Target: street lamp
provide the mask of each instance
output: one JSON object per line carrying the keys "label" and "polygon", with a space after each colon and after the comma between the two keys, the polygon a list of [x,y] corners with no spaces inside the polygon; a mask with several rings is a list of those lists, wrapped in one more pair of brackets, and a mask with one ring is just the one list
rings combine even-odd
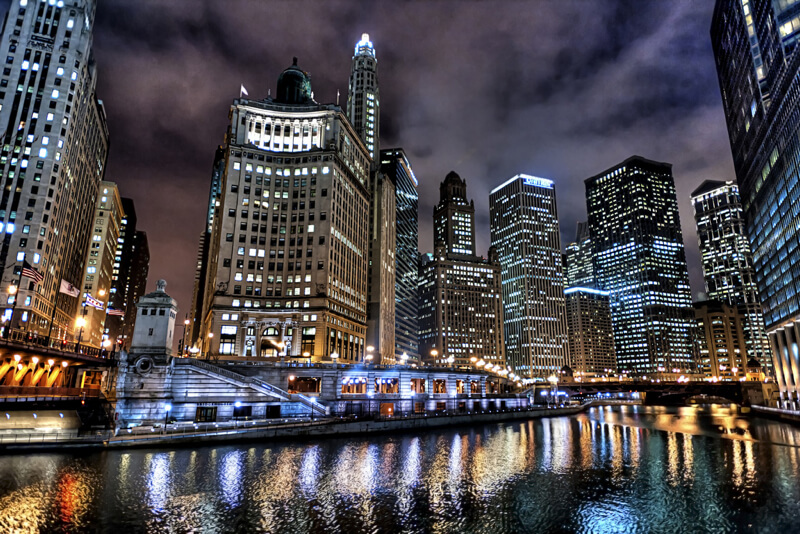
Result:
{"label": "street lamp", "polygon": [[168,422],[169,414],[171,410],[172,407],[170,403],[166,403],[164,407],[165,409],[164,431],[165,434]]}
{"label": "street lamp", "polygon": [[306,362],[310,365],[311,362],[310,357],[310,352],[306,351],[304,352],[303,353],[303,357],[308,359],[308,362]]}
{"label": "street lamp", "polygon": [[339,355],[337,352],[333,352],[330,356],[335,366],[337,363],[337,361],[339,357]]}
{"label": "street lamp", "polygon": [[447,359],[447,361],[451,368],[453,368],[454,358],[453,354],[452,356],[451,354]]}
{"label": "street lamp", "polygon": [[213,332],[209,332],[207,335],[207,345],[206,356],[206,360],[210,360],[211,346],[212,340],[214,336]]}
{"label": "street lamp", "polygon": [[436,363],[436,357],[437,357],[439,353],[438,350],[434,349],[433,348],[430,352],[433,362],[434,366]]}
{"label": "street lamp", "polygon": [[402,365],[406,365],[407,363],[408,358],[409,358],[407,353],[405,351],[401,356]]}
{"label": "street lamp", "polygon": [[[80,345],[84,328],[86,325],[86,320],[85,318],[82,314],[76,321],[76,325],[79,329],[79,335],[77,340],[77,344]],[[85,306],[84,309],[85,311]]]}

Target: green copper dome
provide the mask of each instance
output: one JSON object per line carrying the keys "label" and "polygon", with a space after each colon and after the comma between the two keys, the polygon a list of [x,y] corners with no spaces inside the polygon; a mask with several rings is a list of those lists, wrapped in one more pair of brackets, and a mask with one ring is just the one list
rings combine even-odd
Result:
{"label": "green copper dome", "polygon": [[277,87],[276,102],[286,104],[304,104],[312,102],[312,96],[310,78],[308,74],[300,69],[297,65],[297,58],[295,57],[291,66],[282,72],[278,79]]}

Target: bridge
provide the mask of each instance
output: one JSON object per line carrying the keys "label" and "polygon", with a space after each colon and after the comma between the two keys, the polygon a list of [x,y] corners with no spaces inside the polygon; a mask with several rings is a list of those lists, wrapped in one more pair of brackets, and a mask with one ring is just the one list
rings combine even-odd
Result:
{"label": "bridge", "polygon": [[4,337],[0,337],[0,402],[27,402],[41,399],[54,400],[72,400],[98,397],[104,370],[116,364],[116,353],[72,341],[33,335],[28,332],[13,330]]}
{"label": "bridge", "polygon": [[[646,404],[673,405],[684,404],[693,397],[701,397],[726,400],[730,402],[740,404],[744,399],[743,391],[746,383],[740,382],[661,382],[628,381],[624,382],[570,382],[557,384],[558,390],[566,393],[570,396],[592,396],[608,393],[612,394],[623,393],[640,393]],[[537,389],[541,390],[550,389],[550,385],[540,385]]]}

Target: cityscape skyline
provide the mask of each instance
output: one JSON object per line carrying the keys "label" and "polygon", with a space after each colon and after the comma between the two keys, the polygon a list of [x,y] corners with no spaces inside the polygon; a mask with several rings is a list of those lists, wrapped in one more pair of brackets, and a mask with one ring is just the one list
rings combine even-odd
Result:
{"label": "cityscape skyline", "polygon": [[[576,221],[586,219],[584,196],[568,194],[583,180],[633,153],[673,164],[694,296],[703,287],[689,194],[704,179],[732,180],[734,176],[708,36],[712,7],[691,4],[653,5],[635,11],[624,3],[600,8],[537,2],[537,9],[518,14],[511,6],[484,3],[450,17],[447,30],[438,24],[450,10],[447,3],[383,5],[335,3],[303,10],[303,24],[285,24],[295,7],[285,4],[226,3],[224,10],[212,4],[178,2],[165,6],[107,1],[98,5],[94,47],[100,73],[98,95],[107,104],[112,146],[106,179],[114,180],[135,199],[142,228],[153,235],[151,272],[154,278],[166,278],[183,314],[189,313],[197,244],[206,205],[209,169],[226,127],[228,110],[241,84],[255,100],[275,91],[274,78],[297,57],[310,74],[317,102],[345,103],[352,47],[362,33],[368,33],[378,49],[381,66],[382,146],[403,146],[420,182],[420,251],[432,251],[432,208],[436,188],[451,168],[466,179],[476,200],[476,249],[485,251],[489,246],[488,191],[520,171],[553,179],[558,195],[562,246],[572,241]],[[465,41],[463,29],[488,16],[497,21]],[[550,20],[533,39],[526,35],[534,20]],[[624,23],[610,33],[604,22],[619,16]],[[581,47],[576,49],[569,40],[580,29]],[[412,19],[409,25],[387,24],[401,16]],[[637,81],[623,97],[615,88]],[[129,136],[128,131],[150,131],[152,136]],[[536,69],[525,69],[522,60],[536,62]],[[420,81],[409,86],[400,82],[407,79]]]}

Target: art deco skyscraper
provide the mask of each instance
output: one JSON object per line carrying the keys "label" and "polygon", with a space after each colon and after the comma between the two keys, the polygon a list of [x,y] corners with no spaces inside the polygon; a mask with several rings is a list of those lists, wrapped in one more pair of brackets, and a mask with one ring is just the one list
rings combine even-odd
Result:
{"label": "art deco skyscraper", "polygon": [[[737,184],[731,181],[706,181],[693,192],[691,199],[693,204],[703,268],[706,292],[709,298],[738,308],[743,318],[743,327],[747,358],[756,358],[765,369],[772,369],[772,359],[762,313],[762,308],[756,285],[751,249],[746,234],[743,210]],[[744,375],[744,365],[739,368]]]}
{"label": "art deco skyscraper", "polygon": [[516,374],[525,377],[546,377],[558,373],[568,360],[568,341],[561,246],[554,184],[551,180],[520,174],[493,189],[490,194],[491,242],[497,252],[502,270],[502,283],[506,360]]}
{"label": "art deco skyscraper", "polygon": [[468,367],[480,360],[494,365],[505,366],[505,356],[502,326],[502,313],[500,265],[494,247],[489,250],[488,261],[469,252],[474,250],[474,204],[467,200],[465,182],[454,172],[450,172],[440,187],[440,201],[434,209],[434,255],[425,255],[420,270],[420,316],[420,351],[423,361],[436,365],[453,365],[457,367]]}
{"label": "art deco skyscraper", "polygon": [[[96,74],[92,51],[92,29],[95,13],[95,2],[91,0],[54,1],[14,0],[5,19],[0,50],[5,60],[0,81],[0,180],[3,186],[0,198],[0,227],[3,233],[0,248],[0,291],[5,296],[10,285],[18,283],[23,262],[29,263],[45,277],[38,285],[28,278],[22,278],[11,328],[24,328],[45,335],[63,336],[72,334],[80,299],[59,291],[62,279],[81,289],[89,276],[85,271],[86,256],[93,225],[99,187],[104,175],[108,146],[108,134],[103,104],[95,96]],[[3,319],[10,319],[12,311],[4,299]]]}
{"label": "art deco skyscraper", "polygon": [[800,227],[800,181],[797,177],[797,155],[800,151],[800,63],[797,45],[800,34],[800,4],[790,0],[718,0],[712,17],[711,37],[734,162],[753,259],[756,281],[763,307],[765,324],[771,345],[776,378],[780,387],[783,406],[800,409],[800,295],[800,243],[797,238]]}
{"label": "art deco skyscraper", "polygon": [[370,152],[371,162],[369,185],[370,195],[368,302],[367,321],[367,344],[370,354],[378,358],[378,363],[395,364],[395,309],[396,185],[390,177],[381,172],[379,154],[379,98],[377,72],[377,61],[374,47],[367,34],[363,34],[361,40],[356,45],[351,67],[347,109],[350,122]]}
{"label": "art deco skyscraper", "polygon": [[299,68],[296,61],[279,76],[275,98],[234,100],[230,113],[231,120],[224,151],[224,171],[209,244],[207,281],[204,290],[200,349],[202,356],[214,359],[232,356],[309,359],[352,363],[364,361],[366,335],[370,155],[340,107],[320,104],[313,100],[309,75]]}
{"label": "art deco skyscraper", "polygon": [[396,265],[395,274],[396,278],[395,293],[395,357],[402,362],[405,354],[407,363],[419,363],[419,329],[418,260],[419,256],[418,245],[418,182],[404,151],[399,149],[381,150],[381,172],[396,185]]}
{"label": "art deco skyscraper", "polygon": [[360,138],[364,141],[374,162],[379,162],[379,141],[380,109],[376,53],[368,34],[364,33],[361,39],[355,46],[354,55],[352,59],[351,72],[349,83],[347,107],[347,115]]}
{"label": "art deco skyscraper", "polygon": [[651,161],[634,155],[619,164],[585,181],[589,225],[592,239],[595,270],[599,289],[609,291],[618,369],[640,376],[666,369],[695,370],[692,340],[694,316],[675,188],[670,164]]}

